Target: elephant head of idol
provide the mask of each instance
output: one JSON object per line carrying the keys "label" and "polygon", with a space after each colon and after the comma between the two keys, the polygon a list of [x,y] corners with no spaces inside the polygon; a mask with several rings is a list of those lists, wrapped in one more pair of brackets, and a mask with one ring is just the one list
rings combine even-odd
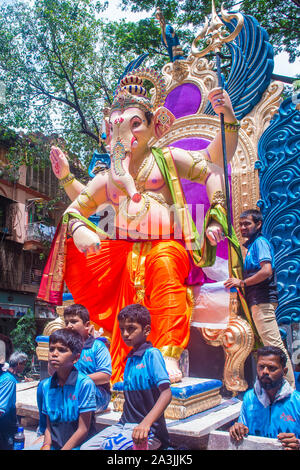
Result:
{"label": "elephant head of idol", "polygon": [[[118,186],[125,190],[128,196],[135,202],[139,202],[141,197],[136,188],[133,176],[130,174],[129,167],[131,159],[138,155],[139,157],[149,150],[148,144],[151,138],[155,137],[158,139],[168,132],[175,119],[174,115],[167,109],[163,105],[166,96],[164,80],[158,73],[151,69],[135,69],[122,79],[116,91],[114,100],[110,111],[109,118],[106,122],[107,126],[106,130],[107,142],[110,146],[111,162],[111,174],[114,181]],[[147,79],[152,82],[155,88],[155,95],[153,104],[148,98],[146,90],[143,86],[143,79]]]}

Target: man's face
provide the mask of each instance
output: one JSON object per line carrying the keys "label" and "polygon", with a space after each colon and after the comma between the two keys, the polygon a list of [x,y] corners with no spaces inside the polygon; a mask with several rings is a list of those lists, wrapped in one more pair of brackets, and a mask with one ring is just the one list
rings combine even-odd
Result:
{"label": "man's face", "polygon": [[252,216],[247,216],[249,217],[242,218],[240,219],[239,224],[242,237],[247,238],[249,238],[261,229],[261,222],[254,223]]}
{"label": "man's face", "polygon": [[80,334],[82,338],[87,338],[89,333],[90,323],[91,322],[88,322],[84,323],[82,319],[77,315],[72,315],[74,316],[69,315],[71,316],[66,316],[64,319],[66,327],[66,328],[77,332]]}
{"label": "man's face", "polygon": [[150,331],[150,326],[142,327],[142,325],[132,320],[127,319],[119,322],[119,326],[121,333],[122,338],[127,346],[136,348],[144,343]]}
{"label": "man's face", "polygon": [[283,378],[287,371],[287,368],[283,368],[280,362],[280,358],[275,355],[271,355],[267,356],[259,356],[257,362],[257,373],[258,379],[261,385],[264,389],[269,390],[276,388],[279,388],[282,382]]}
{"label": "man's face", "polygon": [[16,373],[18,374],[22,374],[24,370],[26,365],[26,360],[25,362],[19,363],[18,364],[16,368]]}
{"label": "man's face", "polygon": [[61,370],[66,368],[70,368],[77,360],[79,358],[75,356],[69,347],[60,342],[55,343],[49,343],[49,349],[48,358],[49,366],[53,372],[59,369]]}

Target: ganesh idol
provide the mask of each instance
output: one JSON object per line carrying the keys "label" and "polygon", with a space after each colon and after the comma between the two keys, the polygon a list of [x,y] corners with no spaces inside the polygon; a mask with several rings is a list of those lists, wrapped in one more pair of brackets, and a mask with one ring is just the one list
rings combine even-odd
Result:
{"label": "ganesh idol", "polygon": [[[132,71],[122,79],[116,91],[113,103],[106,118],[106,132],[111,158],[111,168],[99,172],[85,187],[71,175],[65,154],[57,147],[52,147],[50,157],[54,171],[72,202],[64,214],[56,232],[43,276],[38,297],[52,303],[61,304],[64,281],[76,302],[85,306],[96,329],[103,328],[103,334],[109,337],[113,369],[112,382],[122,380],[125,359],[129,351],[121,338],[117,318],[119,311],[128,304],[141,303],[151,312],[151,332],[148,340],[163,353],[171,382],[178,382],[183,377],[178,364],[181,354],[188,344],[192,304],[188,295],[188,275],[193,266],[200,267],[213,265],[215,258],[216,246],[228,233],[225,198],[221,132],[219,132],[205,150],[189,151],[174,147],[158,148],[150,144],[169,132],[175,120],[174,115],[164,106],[165,90],[163,78],[151,69],[142,68]],[[228,94],[220,88],[215,88],[208,94],[215,113],[224,115],[226,144],[228,163],[233,156],[238,142],[238,126]],[[203,231],[199,234],[187,206],[180,182],[181,177],[205,186],[211,206],[205,216]],[[88,219],[109,204],[114,211],[113,225],[106,233]],[[151,101],[147,96],[143,83],[146,78],[154,84],[154,93]]]}

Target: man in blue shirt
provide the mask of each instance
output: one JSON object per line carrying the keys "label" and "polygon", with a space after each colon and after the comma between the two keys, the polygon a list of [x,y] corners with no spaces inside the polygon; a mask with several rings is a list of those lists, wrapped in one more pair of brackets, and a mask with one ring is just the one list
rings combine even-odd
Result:
{"label": "man in blue shirt", "polygon": [[284,378],[287,371],[286,364],[286,356],[283,351],[279,348],[268,346],[262,348],[257,351],[257,378],[253,389],[249,390],[245,393],[239,419],[229,430],[231,437],[237,441],[241,441],[247,434],[272,438],[278,438],[286,450],[300,450],[300,393],[294,390]]}
{"label": "man in blue shirt", "polygon": [[19,382],[18,375],[22,373],[25,367],[28,358],[26,354],[22,352],[16,351],[9,357],[9,367],[6,372],[2,372],[2,368],[0,371],[0,450],[11,450],[13,447],[13,439],[14,435],[17,431],[16,398],[16,384]]}
{"label": "man in blue shirt", "polygon": [[261,234],[263,220],[261,213],[257,210],[247,210],[240,215],[240,222],[239,222],[241,234],[247,240],[244,247],[248,250],[244,262],[244,280],[233,278],[228,279],[224,284],[228,288],[233,287],[244,288],[247,303],[251,311],[252,317],[259,335],[262,341],[263,345],[270,345],[278,347],[283,350],[286,355],[288,372],[286,377],[291,386],[295,389],[295,382],[293,368],[288,354],[285,348],[281,337],[276,319],[275,310],[278,303],[276,276],[274,265],[274,255],[272,246],[266,238]]}
{"label": "man in blue shirt", "polygon": [[108,348],[101,337],[95,338],[89,333],[91,328],[89,313],[87,309],[80,304],[74,304],[67,306],[64,310],[64,320],[67,328],[78,332],[81,336],[84,342],[83,348],[79,359],[75,365],[76,369],[84,374],[88,375],[94,382],[96,386],[96,395],[97,411],[102,411],[106,409],[111,399],[110,384],[109,384],[112,372],[111,359]]}

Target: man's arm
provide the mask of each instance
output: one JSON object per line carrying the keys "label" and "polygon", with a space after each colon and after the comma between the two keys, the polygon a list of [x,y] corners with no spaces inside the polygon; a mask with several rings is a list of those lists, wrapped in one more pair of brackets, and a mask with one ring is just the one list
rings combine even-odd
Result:
{"label": "man's arm", "polygon": [[164,412],[167,407],[171,401],[172,395],[170,387],[168,387],[161,391],[160,395],[157,401],[153,407],[150,411],[140,423],[134,429],[132,434],[132,438],[135,443],[139,444],[147,438],[151,427],[153,423],[159,419],[159,418]]}
{"label": "man's arm", "polygon": [[90,427],[92,416],[92,411],[88,412],[80,413],[78,421],[78,427],[76,431],[75,432],[65,444],[61,449],[62,450],[71,450],[77,447],[82,444],[85,439],[87,438]]}
{"label": "man's arm", "polygon": [[52,441],[50,429],[50,421],[48,415],[47,417],[47,426],[44,435],[44,441],[42,446],[40,450],[50,450],[51,448]]}
{"label": "man's arm", "polygon": [[100,385],[105,384],[110,382],[111,375],[103,372],[97,372],[87,375],[92,379],[95,384],[96,385]]}
{"label": "man's arm", "polygon": [[271,276],[273,271],[271,263],[267,261],[265,261],[260,263],[261,269],[251,276],[244,281],[239,280],[241,279],[231,278],[227,279],[224,283],[224,286],[228,288],[233,287],[252,286],[258,284],[262,282]]}

